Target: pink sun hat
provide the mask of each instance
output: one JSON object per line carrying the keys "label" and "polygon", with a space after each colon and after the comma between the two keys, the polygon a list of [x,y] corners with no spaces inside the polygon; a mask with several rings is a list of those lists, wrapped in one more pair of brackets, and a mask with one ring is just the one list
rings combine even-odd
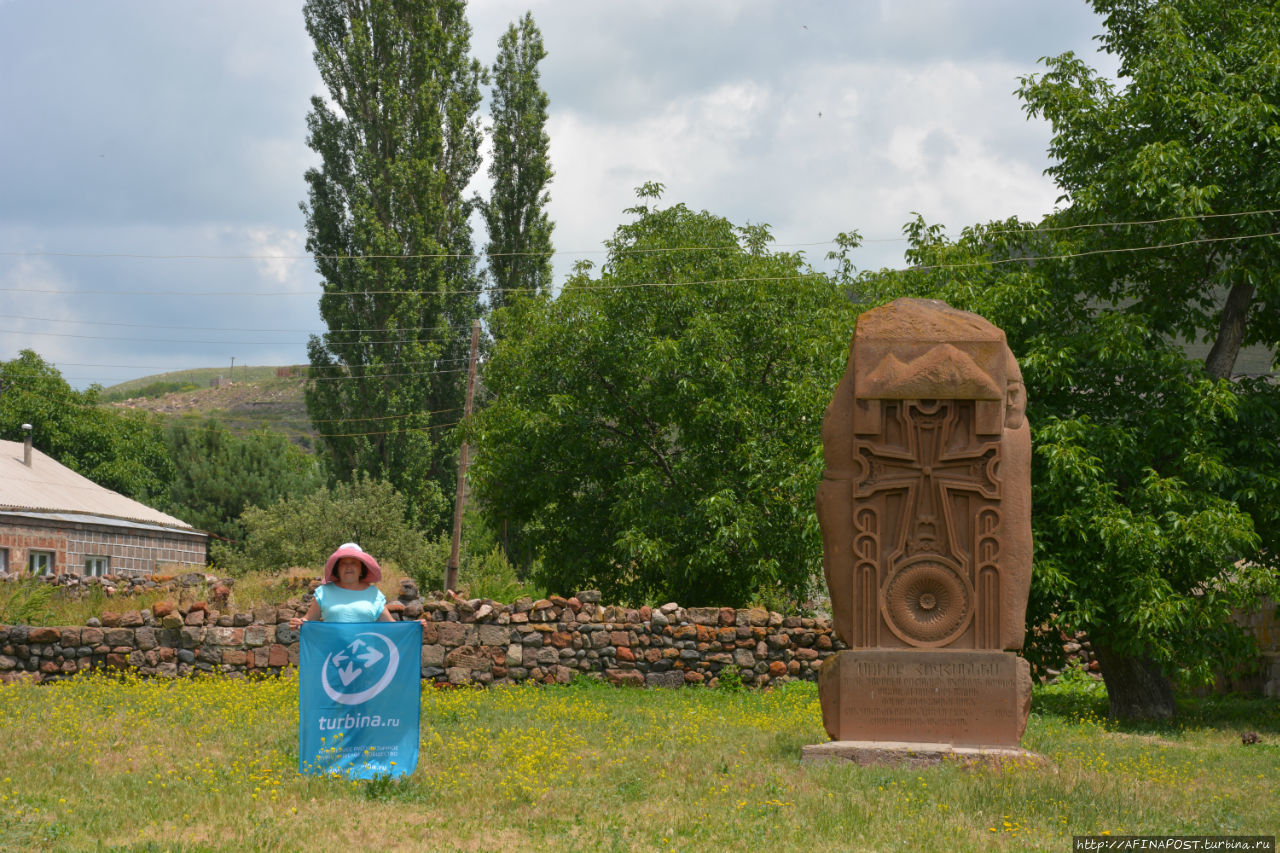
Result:
{"label": "pink sun hat", "polygon": [[360,560],[368,570],[365,580],[370,583],[380,582],[382,575],[380,567],[375,558],[363,551],[359,545],[354,543],[345,543],[334,552],[327,560],[324,572],[324,582],[328,583],[336,581],[333,571],[339,560],[350,557]]}

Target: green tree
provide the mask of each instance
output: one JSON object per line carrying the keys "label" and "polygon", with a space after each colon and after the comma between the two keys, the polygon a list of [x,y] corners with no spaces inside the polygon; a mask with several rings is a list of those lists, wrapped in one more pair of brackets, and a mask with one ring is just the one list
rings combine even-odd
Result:
{"label": "green tree", "polygon": [[267,507],[249,507],[239,519],[246,532],[241,544],[232,548],[216,543],[215,559],[238,572],[261,570],[270,571],[302,566],[322,567],[326,558],[343,542],[354,541],[378,559],[379,563],[416,575],[433,569],[437,580],[442,574],[443,564],[431,566],[431,552],[426,536],[407,521],[408,502],[389,482],[361,476],[352,481],[321,488],[306,495],[285,497]]}
{"label": "green tree", "polygon": [[1139,311],[1104,307],[1081,296],[1079,271],[1069,259],[1028,262],[1027,258],[1053,258],[1080,252],[1077,232],[1037,228],[1012,220],[968,229],[954,242],[918,219],[908,226],[910,269],[864,276],[860,287],[876,301],[904,295],[938,298],[986,317],[1004,330],[1023,371],[1033,443],[1033,531],[1036,551],[1028,624],[1087,631],[1100,658],[1114,717],[1170,717],[1175,711],[1168,674],[1182,672],[1203,684],[1246,649],[1243,634],[1232,624],[1232,611],[1277,590],[1276,574],[1264,564],[1262,548],[1275,548],[1276,508],[1280,503],[1280,448],[1260,437],[1280,435],[1280,392],[1273,385],[1266,393],[1212,378]]}
{"label": "green tree", "polygon": [[821,549],[812,498],[821,473],[819,434],[821,417],[842,369],[855,310],[827,277],[813,273],[799,255],[769,251],[767,226],[737,226],[711,213],[650,205],[662,188],[654,183],[639,190],[643,200],[609,243],[608,263],[597,277],[582,265],[557,298],[521,299],[494,316],[496,347],[486,369],[486,385],[497,398],[478,416],[475,485],[481,504],[500,530],[504,519],[516,523],[541,559],[534,578],[551,591],[598,587],[615,600],[677,599],[683,603],[737,605],[759,596],[803,598],[820,567]]}
{"label": "green tree", "polygon": [[[1077,262],[1081,289],[1089,296],[1142,315],[1154,332],[1213,344],[1203,367],[1211,378],[1229,378],[1242,346],[1257,343],[1274,349],[1280,339],[1280,241],[1273,236],[1280,228],[1275,201],[1280,194],[1280,6],[1268,0],[1090,0],[1094,9],[1106,18],[1101,46],[1118,58],[1122,87],[1107,80],[1071,53],[1045,60],[1047,72],[1024,78],[1019,91],[1029,115],[1046,118],[1053,126],[1050,169],[1069,204],[1057,224],[1142,223],[1080,230],[1079,250],[1100,253]],[[1104,252],[1114,248],[1141,249],[1172,244],[1157,251]]]}
{"label": "green tree", "polygon": [[33,425],[33,447],[102,486],[165,511],[165,494],[174,470],[164,442],[162,422],[155,416],[144,412],[115,410],[99,406],[97,385],[83,392],[74,391],[57,370],[31,350],[22,350],[17,358],[0,364],[0,434],[11,440],[23,440],[22,423]]}
{"label": "green tree", "polygon": [[241,540],[245,533],[240,517],[247,508],[267,506],[284,497],[298,497],[314,491],[322,485],[316,459],[302,451],[280,434],[262,431],[243,436],[234,435],[213,419],[197,425],[172,422],[165,433],[168,450],[174,465],[174,475],[169,487],[169,504],[172,512],[194,526],[224,539]]}
{"label": "green tree", "polygon": [[[1173,472],[1173,483],[1202,483],[1250,520],[1257,547],[1238,549],[1255,563],[1277,567],[1276,489],[1264,461],[1275,462],[1276,387],[1265,380],[1213,385],[1233,375],[1242,346],[1261,345],[1275,358],[1280,335],[1279,218],[1274,211],[1280,178],[1280,9],[1274,3],[1227,0],[1092,0],[1092,7],[1106,18],[1102,46],[1118,58],[1122,85],[1111,83],[1070,53],[1046,60],[1047,72],[1025,78],[1019,91],[1029,115],[1047,118],[1053,126],[1051,174],[1062,188],[1067,206],[1055,220],[1056,226],[1076,226],[1071,281],[1057,284],[1082,304],[1118,311],[1119,320],[1164,343],[1171,339],[1210,345],[1198,379],[1168,365],[1167,369],[1196,387],[1201,406],[1181,395],[1183,419],[1206,418],[1205,430],[1226,430],[1202,463],[1212,469],[1181,473],[1168,460],[1200,452],[1190,438],[1175,446],[1157,428],[1169,428],[1175,413],[1134,425],[1133,439],[1146,443],[1152,472]],[[1144,714],[1172,710],[1164,683],[1168,656],[1148,630],[1098,633],[1104,668],[1131,674],[1112,689],[1113,710]],[[1145,416],[1161,411],[1164,399],[1148,388],[1142,395],[1119,378],[1133,393],[1111,402]],[[1133,468],[1117,484],[1122,500],[1136,496],[1147,481]],[[1259,443],[1252,431],[1262,425],[1271,430],[1269,443]],[[1168,553],[1173,564],[1195,565],[1196,557]],[[1144,600],[1156,608],[1160,590],[1150,589]],[[1224,408],[1204,413],[1210,399]]]}
{"label": "green tree", "polygon": [[540,31],[528,12],[517,24],[511,24],[499,43],[499,53],[493,70],[492,115],[493,156],[488,172],[493,181],[491,194],[483,209],[489,235],[487,248],[492,285],[489,304],[496,309],[509,303],[512,292],[546,293],[551,286],[552,224],[545,210],[550,198],[546,188],[553,175],[548,155],[549,139],[545,129],[549,99],[540,86],[538,64],[546,55]]}
{"label": "green tree", "polygon": [[315,44],[314,57],[330,101],[313,96],[307,144],[320,155],[321,165],[308,171],[307,243],[323,281],[320,311],[329,331],[309,343],[311,374],[306,393],[308,411],[319,428],[322,450],[332,477],[346,480],[361,472],[388,479],[407,497],[414,522],[430,526],[443,514],[452,490],[448,427],[461,410],[471,321],[480,315],[480,281],[473,253],[469,218],[475,204],[463,194],[479,163],[482,66],[469,56],[470,31],[463,0],[308,0],[304,8],[306,27]]}

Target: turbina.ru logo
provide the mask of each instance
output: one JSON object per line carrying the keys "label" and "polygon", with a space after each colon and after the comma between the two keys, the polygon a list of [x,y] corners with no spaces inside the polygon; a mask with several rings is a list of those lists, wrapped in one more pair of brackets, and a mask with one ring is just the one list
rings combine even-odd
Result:
{"label": "turbina.ru logo", "polygon": [[398,668],[400,655],[396,645],[384,635],[372,632],[361,632],[339,651],[329,653],[321,669],[321,686],[331,700],[344,705],[358,705],[376,697],[391,683]]}

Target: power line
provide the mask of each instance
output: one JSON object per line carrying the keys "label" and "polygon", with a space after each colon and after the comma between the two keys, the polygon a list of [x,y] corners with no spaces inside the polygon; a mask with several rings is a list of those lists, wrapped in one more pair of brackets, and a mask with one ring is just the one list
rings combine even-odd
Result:
{"label": "power line", "polygon": [[329,434],[321,433],[320,435],[325,438],[352,437],[362,437],[401,434],[408,432],[425,432],[430,430],[458,426],[462,420],[452,422],[439,424],[435,424],[424,427],[413,427],[400,430],[394,430],[378,432],[369,432],[347,433]]}
{"label": "power line", "polygon": [[[129,369],[165,370],[165,365],[92,363],[61,362],[64,366],[85,367],[100,367]],[[382,362],[378,367],[393,366],[435,364],[455,364],[468,361],[465,359]],[[195,370],[218,369],[214,368],[201,367],[197,368],[177,368],[166,370],[167,373],[181,372]],[[327,377],[291,376],[282,378],[307,380]],[[432,373],[449,373],[458,372],[456,369],[445,371],[428,371],[425,375]],[[307,365],[307,370],[318,369],[314,366]]]}
{"label": "power line", "polygon": [[[1198,245],[1272,238],[1280,236],[1280,230],[1255,234],[1197,238],[1169,243],[1124,247],[1113,247],[1052,255],[1015,257],[915,266],[912,271],[945,270],[1043,261],[1064,260],[1081,257],[1154,251]],[[611,290],[640,287],[679,287],[750,282],[776,282],[797,281],[815,277],[826,278],[822,272],[786,276],[717,279],[682,282],[641,282],[586,285],[579,285],[573,290]],[[462,372],[464,368],[423,373],[415,372],[384,374],[373,376],[341,376],[315,377],[314,381],[358,381],[406,376],[424,376]],[[166,369],[156,365],[129,365],[66,363],[70,366],[119,368],[124,369]],[[1196,217],[1178,217],[1161,220],[1109,224],[1152,224]],[[87,291],[31,291],[42,292],[84,293]],[[394,293],[401,291],[378,291],[365,294]],[[21,332],[15,334],[53,334],[57,333]],[[1268,210],[1251,212],[1257,214],[1279,212]],[[269,346],[271,342],[250,342]],[[208,343],[225,344],[230,342],[217,341]],[[65,335],[69,337],[95,337],[89,336]],[[26,290],[16,288],[0,290]],[[1228,216],[1210,214],[1205,216]]]}
{"label": "power line", "polygon": [[1026,230],[1014,229],[987,230],[983,234],[1028,234],[1077,230],[1167,224],[1172,222],[1268,215],[1280,213],[1280,209],[1266,209],[1233,213],[1203,214],[1193,214],[1155,219],[1092,223],[1085,223],[1061,226],[1035,226]]}
{"label": "power line", "polygon": [[453,407],[453,408],[423,412],[415,412],[399,415],[373,416],[354,418],[320,419],[310,419],[311,424],[324,423],[336,423],[366,421],[376,421],[395,420],[461,411],[461,407]]}
{"label": "power line", "polygon": [[[0,292],[29,293],[80,296],[87,295],[205,297],[264,297],[305,296],[313,299],[316,294],[301,294],[296,292],[214,291],[186,292],[167,290],[111,290],[99,289],[77,290],[9,287],[0,288]],[[826,273],[814,272],[795,275],[717,279],[683,282],[639,282],[593,285],[576,285],[572,290],[608,290],[643,287],[670,287],[738,283],[791,281],[816,277],[825,277]],[[333,297],[362,297],[382,295],[401,295],[417,293],[411,290],[368,290],[355,293],[328,292],[319,294],[320,298]],[[441,295],[455,296],[484,294],[487,290],[460,290]],[[537,292],[537,288],[528,287],[518,288],[506,288],[506,292]]]}
{"label": "power line", "polygon": [[[558,250],[543,252],[466,253],[363,254],[343,255],[221,255],[199,254],[165,254],[102,252],[0,251],[0,257],[54,257],[88,259],[185,260],[247,260],[251,261],[274,260],[323,260],[346,261],[381,260],[431,260],[468,259],[481,260],[487,258],[528,256],[550,257],[555,256],[652,254],[672,252],[721,251],[741,251],[741,244],[734,243],[722,245],[624,249]],[[804,247],[835,244],[834,240],[797,243],[771,243],[775,248]],[[907,238],[879,238],[865,242],[901,242]]]}
{"label": "power line", "polygon": [[[912,266],[912,270],[957,268],[1008,263],[1058,260],[1097,255],[1131,253],[1225,242],[1238,242],[1276,237],[1280,232],[1273,231],[1265,233],[1198,238],[1176,242],[1127,247],[1115,247],[1045,256],[1030,256],[931,266]],[[574,285],[573,291],[615,290],[654,287],[687,287],[705,285],[794,282],[814,278],[828,278],[827,273],[815,272],[784,276],[760,276],[673,282],[667,281],[625,282]],[[229,291],[186,293],[174,291],[139,291],[71,290],[24,288],[0,288],[0,292],[16,292],[71,295],[202,296],[296,296],[307,295],[294,292],[239,292]],[[399,295],[417,292],[409,290],[370,290],[357,293],[328,292],[320,294],[320,298],[333,297],[363,297],[379,295]],[[486,290],[462,290],[449,292],[451,296],[484,294]],[[507,288],[507,292],[539,292],[538,288],[526,287],[522,288]]]}
{"label": "power line", "polygon": [[[256,255],[169,254],[100,252],[0,251],[0,257],[55,257],[97,259],[188,260],[404,260],[465,259],[481,260],[488,258],[529,256],[548,257],[559,256],[652,254],[682,252],[741,250],[741,244],[732,243],[720,245],[621,249],[617,250],[603,249],[506,252],[317,255],[313,254],[288,255],[284,254]],[[1234,212],[1190,214],[1143,220],[1111,221],[1058,226],[1038,226],[1024,230],[1010,229],[986,231],[991,234],[1068,231],[1073,230],[1164,224],[1179,221],[1193,221],[1278,214],[1279,208]],[[778,248],[807,247],[838,244],[835,239],[818,241],[769,244]],[[911,238],[899,236],[860,239],[859,244],[905,242]]]}
{"label": "power line", "polygon": [[[171,324],[152,324],[106,321],[74,320],[16,315],[8,315],[7,319],[37,322],[46,322],[81,325],[94,325],[150,329],[159,328],[193,331],[215,331],[257,333],[298,333],[316,335],[351,334],[389,331],[381,328],[328,330],[316,329],[277,329],[187,326]],[[469,332],[472,324],[468,323],[456,325],[413,327],[399,327],[395,330],[404,332],[462,330]],[[453,340],[455,336],[449,335],[420,337],[415,340]]]}
{"label": "power line", "polygon": [[[271,347],[300,346],[311,341],[202,341],[190,338],[162,338],[142,337],[134,338],[115,336],[111,334],[75,334],[68,332],[34,332],[28,329],[0,329],[0,334],[27,334],[31,336],[50,338],[75,338],[81,341],[123,341],[131,343],[204,343],[204,345],[226,345]],[[389,343],[400,345],[407,343],[425,343],[439,341],[451,341],[452,338],[391,338],[384,341],[331,341],[330,347],[380,346]],[[460,364],[467,359],[451,359],[432,362],[434,364]],[[429,364],[429,361],[403,361],[389,364]]]}
{"label": "power line", "polygon": [[[35,331],[31,330],[0,329],[0,334],[9,334],[94,340],[155,343],[171,343],[215,345],[288,346],[306,345],[310,341],[291,341],[269,340],[258,341],[236,340],[212,340],[114,336]],[[331,341],[332,346],[352,346],[396,344],[414,344],[452,340],[452,338],[409,338],[375,340]],[[455,364],[466,359],[454,359]]]}
{"label": "power line", "polygon": [[[360,376],[314,376],[308,377],[308,381],[372,381],[395,377],[426,377],[467,372],[467,367],[453,369],[419,372],[391,373],[377,373]],[[339,367],[342,365],[334,365]]]}
{"label": "power line", "polygon": [[[408,419],[461,411],[460,406],[444,409],[419,412],[418,411],[397,415],[370,416],[322,419],[313,419],[303,414],[308,424],[337,423],[352,423],[372,421],[388,421]],[[131,411],[149,411],[156,414],[169,415],[177,415],[182,413],[163,411],[143,406],[129,405],[124,404],[139,398],[126,398],[128,399],[102,403],[98,404],[118,409],[127,409]],[[235,414],[219,414],[215,419],[219,422],[255,423],[262,422],[265,418],[247,413]]]}
{"label": "power line", "polygon": [[1180,248],[1193,245],[1267,238],[1280,236],[1280,230],[1260,234],[1196,239],[1158,245],[1100,249],[1046,256],[1013,257],[993,260],[989,259],[969,262],[914,266],[909,271],[924,271],[1001,265],[1011,263],[1060,260],[1107,254],[1133,253],[1172,248]]}

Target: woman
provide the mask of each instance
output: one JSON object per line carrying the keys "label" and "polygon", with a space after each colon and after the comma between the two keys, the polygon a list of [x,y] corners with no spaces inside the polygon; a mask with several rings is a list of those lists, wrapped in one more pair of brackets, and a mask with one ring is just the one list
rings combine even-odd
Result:
{"label": "woman", "polygon": [[304,621],[351,622],[395,621],[386,606],[386,598],[375,584],[382,578],[381,570],[376,560],[354,543],[345,543],[328,558],[324,573],[324,583],[315,590],[314,599],[305,616],[290,619],[290,627],[299,628]]}

